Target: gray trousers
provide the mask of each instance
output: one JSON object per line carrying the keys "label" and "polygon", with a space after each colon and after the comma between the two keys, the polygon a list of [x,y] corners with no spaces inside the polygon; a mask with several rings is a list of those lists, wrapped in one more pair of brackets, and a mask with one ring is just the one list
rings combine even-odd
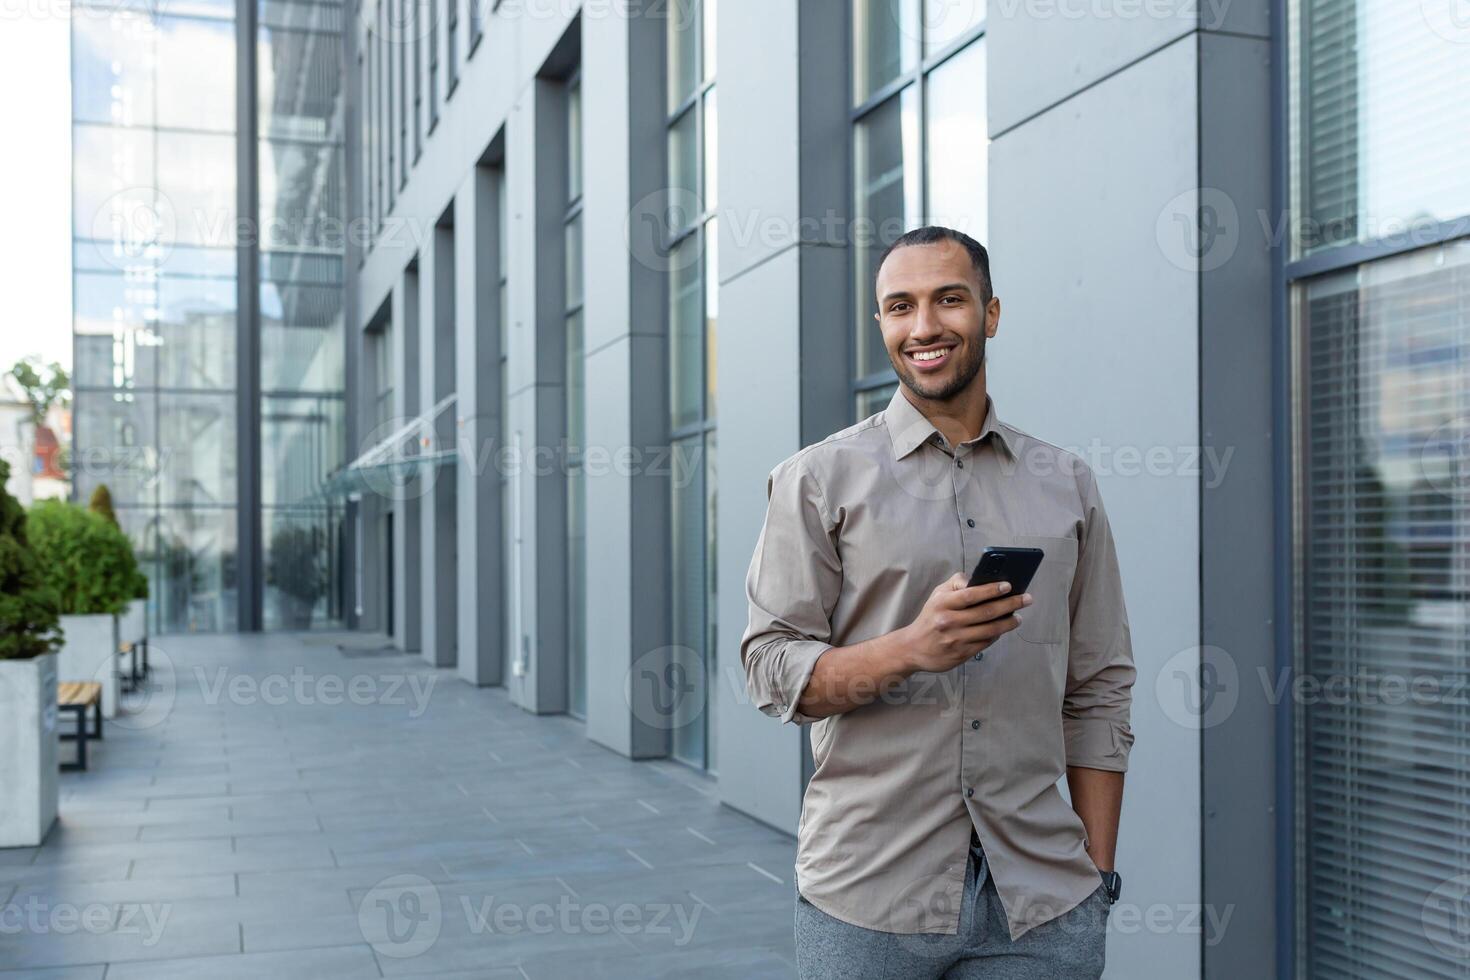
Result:
{"label": "gray trousers", "polygon": [[1073,909],[1013,941],[982,850],[972,847],[967,870],[957,935],[885,933],[846,923],[825,913],[797,894],[795,918],[795,943],[799,977],[803,980],[966,980],[973,978],[1000,980],[1094,980],[1103,974],[1109,898],[1101,882],[1098,890]]}

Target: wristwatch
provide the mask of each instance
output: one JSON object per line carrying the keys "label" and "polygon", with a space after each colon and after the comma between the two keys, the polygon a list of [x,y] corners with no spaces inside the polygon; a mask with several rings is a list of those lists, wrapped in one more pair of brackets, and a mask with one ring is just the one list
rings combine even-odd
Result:
{"label": "wristwatch", "polygon": [[1121,893],[1122,881],[1121,875],[1115,871],[1099,871],[1111,905],[1116,903],[1119,899]]}

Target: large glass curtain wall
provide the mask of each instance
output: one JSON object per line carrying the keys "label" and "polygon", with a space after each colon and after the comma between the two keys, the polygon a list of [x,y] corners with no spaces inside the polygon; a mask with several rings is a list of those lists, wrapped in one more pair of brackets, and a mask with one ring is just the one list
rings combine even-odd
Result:
{"label": "large glass curtain wall", "polygon": [[1470,977],[1470,936],[1465,927],[1470,898],[1470,705],[1463,693],[1470,662],[1470,424],[1470,174],[1463,162],[1470,147],[1470,35],[1445,4],[1429,4],[1412,16],[1365,0],[1296,0],[1289,9],[1289,171],[1292,233],[1286,269],[1294,377],[1297,670],[1319,695],[1296,700],[1296,975],[1317,978]]}
{"label": "large glass curtain wall", "polygon": [[155,631],[232,630],[237,625],[236,312],[236,42],[233,3],[184,2],[156,12],[151,7],[72,6],[74,381],[74,490],[85,501],[98,484],[109,485],[120,523],[134,543],[150,581],[150,628]]}
{"label": "large glass curtain wall", "polygon": [[854,343],[853,384],[855,416],[859,419],[883,409],[895,389],[896,381],[876,323],[873,281],[881,252],[903,232],[927,223],[951,226],[985,243],[987,231],[987,150],[984,4],[941,0],[852,0],[852,63],[853,237]]}
{"label": "large glass curtain wall", "polygon": [[[341,6],[330,3],[261,2],[254,9],[257,90],[241,94],[236,87],[239,47],[233,2],[187,0],[158,8],[81,4],[72,7],[75,453],[75,492],[83,499],[105,482],[150,579],[150,627],[156,631],[232,631],[261,608],[267,628],[328,624],[340,620],[341,516],[321,498],[321,483],[343,457],[341,271],[343,238]],[[237,425],[241,404],[259,398],[260,471],[241,473]],[[261,539],[239,540],[239,480],[258,475],[263,506]],[[241,384],[237,330],[258,331],[260,391]],[[262,594],[240,595],[239,559],[258,550],[267,576]],[[251,172],[239,174],[237,124],[243,111],[259,132]],[[245,286],[256,302],[239,302],[240,244],[259,257],[258,279]],[[259,213],[237,214],[239,181],[256,181]],[[258,319],[239,320],[241,307],[258,306]]]}
{"label": "large glass curtain wall", "polygon": [[266,629],[294,629],[341,623],[340,590],[332,587],[342,577],[346,533],[341,502],[322,492],[327,479],[343,465],[345,448],[343,294],[345,200],[341,41],[343,10],[339,3],[261,0],[257,40],[259,205],[262,233],[259,240],[261,523],[264,568],[263,621]]}

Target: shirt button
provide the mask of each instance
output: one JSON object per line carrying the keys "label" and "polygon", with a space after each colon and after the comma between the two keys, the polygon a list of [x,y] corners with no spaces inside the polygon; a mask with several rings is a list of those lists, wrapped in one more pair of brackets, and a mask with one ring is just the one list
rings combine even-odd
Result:
{"label": "shirt button", "polygon": [[967,526],[973,529],[976,525],[976,522],[972,519],[967,519]]}
{"label": "shirt button", "polygon": [[964,463],[962,459],[956,458],[955,462],[958,469],[964,467]]}
{"label": "shirt button", "polygon": [[980,652],[975,655],[974,658],[975,661],[982,661],[984,657],[984,653]]}
{"label": "shirt button", "polygon": [[969,798],[973,797],[974,793],[973,788],[967,788],[965,792],[966,797]]}
{"label": "shirt button", "polygon": [[972,720],[971,724],[972,730],[978,730],[981,724],[979,720]]}

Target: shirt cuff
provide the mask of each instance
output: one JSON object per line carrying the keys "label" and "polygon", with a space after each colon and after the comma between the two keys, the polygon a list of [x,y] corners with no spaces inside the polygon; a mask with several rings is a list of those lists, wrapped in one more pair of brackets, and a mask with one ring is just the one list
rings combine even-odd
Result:
{"label": "shirt cuff", "polygon": [[1107,771],[1125,772],[1134,737],[1127,724],[1104,718],[1063,718],[1063,725],[1067,766],[1076,766]]}
{"label": "shirt cuff", "polygon": [[771,659],[763,665],[763,690],[756,692],[757,706],[763,713],[778,718],[783,722],[811,723],[821,719],[800,713],[797,709],[801,696],[809,682],[817,661],[832,645],[821,641],[801,640],[774,641],[767,649],[765,656]]}

